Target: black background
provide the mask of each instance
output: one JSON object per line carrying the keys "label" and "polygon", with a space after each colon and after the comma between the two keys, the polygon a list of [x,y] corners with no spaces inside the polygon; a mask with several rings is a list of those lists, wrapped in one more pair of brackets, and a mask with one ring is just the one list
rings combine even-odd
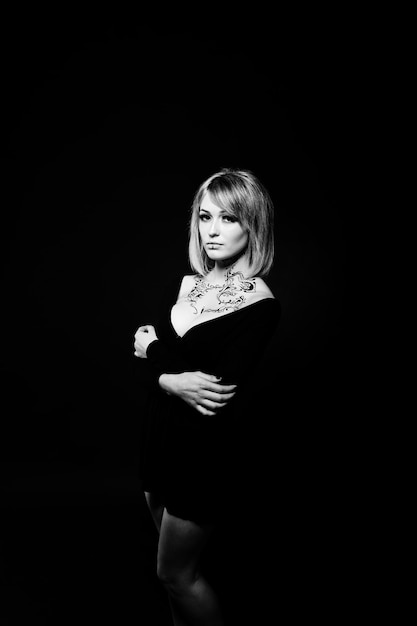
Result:
{"label": "black background", "polygon": [[[250,583],[256,608],[278,584],[295,614],[306,610],[306,597],[320,611],[329,606],[316,578],[328,585],[342,553],[337,530],[344,513],[340,495],[344,488],[349,396],[352,376],[347,351],[345,264],[346,181],[344,176],[346,100],[353,88],[345,65],[351,49],[340,51],[344,20],[334,17],[330,27],[304,20],[253,14],[226,22],[219,15],[211,24],[198,19],[190,25],[153,18],[53,16],[10,20],[5,38],[4,121],[6,131],[2,220],[2,400],[1,438],[3,507],[6,529],[2,541],[2,581],[8,592],[7,623],[70,623],[82,608],[87,621],[111,614],[120,619],[135,611],[145,624],[164,624],[167,617],[164,596],[153,577],[155,537],[144,508],[137,479],[137,447],[143,398],[139,366],[131,355],[135,328],[154,319],[160,290],[168,278],[187,271],[187,214],[197,185],[223,166],[251,168],[268,187],[276,208],[276,263],[267,281],[282,305],[282,321],[257,375],[260,392],[253,438],[259,450],[253,482],[243,489],[245,499],[229,538],[240,555],[244,535],[249,577],[273,562],[277,580]],[[238,583],[236,597],[243,597]]]}

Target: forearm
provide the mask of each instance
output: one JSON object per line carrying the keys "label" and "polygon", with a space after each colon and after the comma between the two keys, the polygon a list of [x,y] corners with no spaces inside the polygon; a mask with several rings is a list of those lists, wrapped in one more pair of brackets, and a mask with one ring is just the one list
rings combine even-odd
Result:
{"label": "forearm", "polygon": [[158,377],[166,373],[170,374],[181,373],[190,369],[189,364],[183,356],[178,350],[173,350],[160,339],[157,339],[150,343],[146,352],[147,358]]}

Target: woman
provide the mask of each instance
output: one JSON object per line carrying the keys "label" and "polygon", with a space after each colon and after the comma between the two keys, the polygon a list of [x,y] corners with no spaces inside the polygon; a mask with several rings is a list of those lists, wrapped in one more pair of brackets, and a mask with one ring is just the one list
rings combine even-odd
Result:
{"label": "woman", "polygon": [[267,190],[252,172],[245,170],[225,169],[209,177],[197,190],[192,206],[189,234],[189,262],[195,274],[185,276],[166,291],[166,302],[157,325],[140,326],[135,335],[135,356],[146,359],[155,382],[149,405],[149,419],[141,459],[142,480],[147,503],[159,533],[157,572],[168,592],[175,626],[194,625],[220,626],[224,623],[218,598],[200,570],[202,552],[216,524],[227,512],[235,480],[239,479],[240,463],[246,462],[239,452],[239,435],[248,423],[245,416],[252,371],[271,338],[281,315],[279,304],[263,279],[272,266],[274,253],[273,224],[273,205]]}

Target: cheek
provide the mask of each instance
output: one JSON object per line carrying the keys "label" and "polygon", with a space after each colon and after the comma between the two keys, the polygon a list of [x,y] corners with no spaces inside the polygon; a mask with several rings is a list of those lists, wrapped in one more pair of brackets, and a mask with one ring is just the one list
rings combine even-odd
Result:
{"label": "cheek", "polygon": [[233,240],[233,242],[237,245],[245,245],[247,242],[248,238],[248,234],[240,228],[239,231],[235,233]]}

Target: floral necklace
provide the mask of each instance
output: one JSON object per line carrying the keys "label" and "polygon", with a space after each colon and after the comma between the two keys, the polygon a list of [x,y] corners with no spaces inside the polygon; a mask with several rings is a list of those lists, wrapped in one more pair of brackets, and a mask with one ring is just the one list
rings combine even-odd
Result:
{"label": "floral necklace", "polygon": [[[254,278],[246,279],[241,271],[233,271],[233,266],[227,269],[225,283],[221,285],[208,283],[201,277],[195,278],[195,285],[188,294],[186,298],[194,310],[197,315],[198,311],[196,304],[198,300],[211,290],[218,289],[217,298],[219,304],[218,308],[202,308],[200,313],[207,312],[223,312],[230,309],[234,310],[238,310],[246,300],[245,293],[256,291],[256,282]],[[237,277],[237,284],[233,278]]]}

